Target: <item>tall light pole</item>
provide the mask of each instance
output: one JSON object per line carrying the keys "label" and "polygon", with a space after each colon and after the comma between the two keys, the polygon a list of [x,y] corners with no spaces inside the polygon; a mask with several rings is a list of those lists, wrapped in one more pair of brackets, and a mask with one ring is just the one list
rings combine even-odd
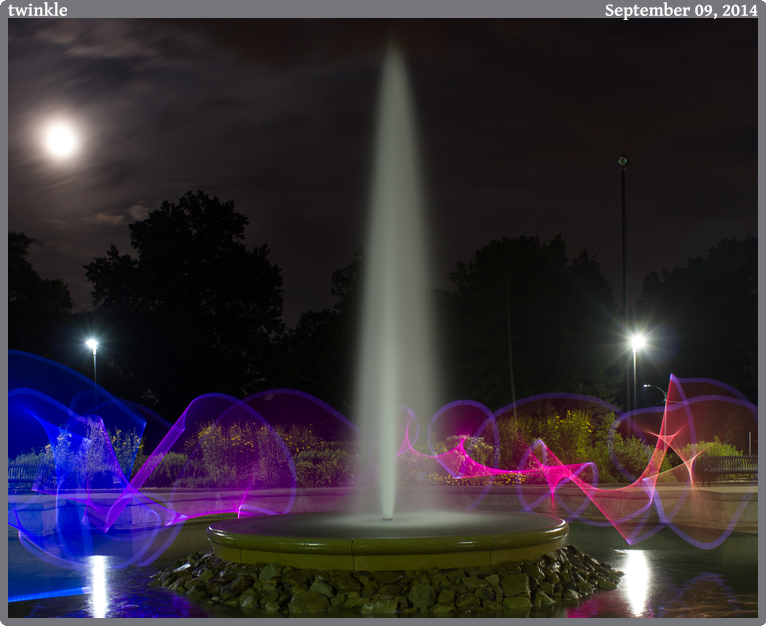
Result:
{"label": "tall light pole", "polygon": [[645,345],[645,338],[641,335],[635,335],[631,337],[631,345],[633,353],[633,384],[634,408],[637,408],[637,402],[636,381],[637,377],[636,362],[636,352]]}
{"label": "tall light pole", "polygon": [[[627,278],[627,235],[626,212],[626,172],[629,166],[629,161],[627,155],[621,154],[618,158],[618,164],[620,168],[621,176],[622,206],[622,258],[623,280],[623,298],[624,328],[629,329]],[[624,367],[624,387],[626,412],[630,411],[629,368],[629,356],[626,353]]]}
{"label": "tall light pole", "polygon": [[90,339],[85,342],[88,348],[92,349],[93,353],[94,373],[94,410],[97,403],[97,374],[96,363],[97,349],[99,342],[94,339]]}
{"label": "tall light pole", "polygon": [[643,388],[655,388],[659,390],[660,390],[663,395],[663,400],[666,404],[667,400],[667,393],[661,388],[657,386],[647,384],[643,384]]}

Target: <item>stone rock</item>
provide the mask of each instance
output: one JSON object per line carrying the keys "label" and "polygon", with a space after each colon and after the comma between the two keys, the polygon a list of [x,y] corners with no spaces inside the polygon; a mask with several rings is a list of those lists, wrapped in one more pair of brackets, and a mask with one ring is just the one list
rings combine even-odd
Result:
{"label": "stone rock", "polygon": [[344,607],[347,610],[351,610],[356,609],[362,606],[367,600],[367,599],[360,596],[356,596],[354,597],[349,597],[346,601]]}
{"label": "stone rock", "polygon": [[267,602],[263,607],[266,611],[271,612],[276,612],[280,611],[281,607],[280,606],[277,602]]}
{"label": "stone rock", "polygon": [[215,572],[211,569],[204,569],[200,574],[198,578],[199,581],[205,584],[211,580],[215,577]]}
{"label": "stone rock", "polygon": [[483,601],[490,601],[495,600],[494,594],[489,587],[481,587],[474,591],[475,595]]}
{"label": "stone rock", "polygon": [[259,578],[260,581],[271,580],[269,579],[275,578],[281,575],[283,568],[281,564],[272,563],[263,568],[260,573]]}
{"label": "stone rock", "polygon": [[580,599],[580,594],[575,591],[571,589],[567,589],[562,596],[562,601],[576,601]]}
{"label": "stone rock", "polygon": [[560,582],[559,576],[556,572],[551,570],[544,571],[545,577],[545,581],[551,584],[556,584]]}
{"label": "stone rock", "polygon": [[502,600],[504,596],[503,592],[501,588],[498,583],[498,585],[492,585],[491,589],[495,596],[495,598],[498,602],[502,602]]}
{"label": "stone rock", "polygon": [[368,598],[373,596],[377,592],[379,585],[375,581],[371,581],[365,585],[361,593],[362,597]]}
{"label": "stone rock", "polygon": [[463,609],[474,608],[480,606],[480,600],[475,594],[471,593],[466,593],[458,596],[455,603],[457,608]]}
{"label": "stone rock", "polygon": [[585,583],[577,583],[576,588],[578,593],[583,596],[590,595],[594,592],[592,588],[587,582]]}
{"label": "stone rock", "polygon": [[450,581],[455,582],[461,581],[465,576],[465,572],[461,569],[452,571],[446,572],[446,576]]}
{"label": "stone rock", "polygon": [[484,600],[482,606],[488,611],[502,611],[505,609],[504,605],[494,600]]}
{"label": "stone rock", "polygon": [[520,563],[516,562],[507,562],[502,566],[497,569],[497,573],[502,576],[511,573],[515,573],[522,572],[522,568]]}
{"label": "stone rock", "polygon": [[537,582],[544,580],[545,576],[539,566],[529,561],[523,561],[522,564],[523,571],[531,578],[535,579]]}
{"label": "stone rock", "polygon": [[347,574],[342,576],[338,576],[331,579],[331,583],[337,590],[339,592],[358,591],[362,589],[362,584],[350,574]]}
{"label": "stone rock", "polygon": [[224,601],[234,598],[240,595],[243,591],[249,587],[252,587],[252,581],[242,577],[240,577],[220,589],[220,593],[221,599]]}
{"label": "stone rock", "polygon": [[208,582],[206,586],[207,593],[213,596],[219,595],[220,590],[229,582],[219,578],[215,578]]}
{"label": "stone rock", "polygon": [[552,598],[542,591],[538,591],[535,595],[535,603],[539,602],[542,604],[554,604],[555,602],[553,598]]}
{"label": "stone rock", "polygon": [[380,587],[373,597],[380,599],[391,599],[401,594],[401,587],[398,585],[385,585]]}
{"label": "stone rock", "polygon": [[454,602],[455,597],[456,593],[453,589],[442,589],[439,594],[437,600],[438,603],[447,604]]}
{"label": "stone rock", "polygon": [[303,614],[319,613],[324,612],[330,607],[330,603],[327,597],[314,591],[307,591],[294,596],[291,600],[288,606],[290,613]]}
{"label": "stone rock", "polygon": [[407,598],[415,607],[421,610],[424,610],[436,604],[437,596],[436,592],[432,586],[423,584],[412,588]]}
{"label": "stone rock", "polygon": [[188,563],[186,563],[178,567],[172,571],[174,574],[178,574],[187,570],[191,570],[192,566],[192,564]]}
{"label": "stone rock", "polygon": [[404,576],[404,572],[398,571],[400,572],[377,572],[373,573],[374,578],[379,581],[385,585],[389,585],[397,582],[401,580]]}
{"label": "stone rock", "polygon": [[539,591],[543,592],[550,596],[554,591],[554,586],[550,583],[544,581],[539,584]]}
{"label": "stone rock", "polygon": [[341,593],[331,598],[330,603],[332,607],[340,609],[344,608],[346,598],[345,594]]}
{"label": "stone rock", "polygon": [[335,595],[335,591],[332,586],[327,583],[320,580],[315,580],[308,590],[316,592],[329,598],[333,597]]}
{"label": "stone rock", "polygon": [[502,601],[503,606],[509,609],[516,610],[527,610],[531,609],[532,605],[530,601],[529,597],[521,596],[517,596],[513,597],[507,597]]}
{"label": "stone rock", "polygon": [[245,607],[257,607],[261,597],[253,588],[246,589],[240,596],[239,599],[240,606]]}
{"label": "stone rock", "polygon": [[602,578],[598,580],[598,588],[605,590],[611,590],[616,589],[617,586],[615,582],[607,579]]}
{"label": "stone rock", "polygon": [[261,607],[265,607],[266,604],[270,602],[278,602],[280,597],[280,593],[275,591],[264,595],[262,595],[260,602]]}
{"label": "stone rock", "polygon": [[365,601],[360,610],[364,613],[395,613],[397,609],[397,602],[393,599],[373,599]]}
{"label": "stone rock", "polygon": [[522,596],[531,597],[531,592],[528,575],[524,573],[512,573],[502,577],[501,582],[501,588],[505,597]]}
{"label": "stone rock", "polygon": [[473,576],[465,578],[461,581],[467,588],[471,589],[475,589],[479,587],[487,587],[491,584],[483,579]]}
{"label": "stone rock", "polygon": [[491,574],[493,575],[486,576],[484,580],[491,584],[491,585],[495,585],[499,584],[500,579],[498,575],[496,574]]}
{"label": "stone rock", "polygon": [[206,599],[208,596],[206,589],[206,584],[196,583],[187,592],[187,597],[191,600],[199,600]]}
{"label": "stone rock", "polygon": [[450,613],[455,611],[455,606],[451,603],[442,603],[440,602],[433,607],[431,613]]}
{"label": "stone rock", "polygon": [[449,580],[446,575],[442,573],[438,573],[433,576],[432,581],[432,585],[435,587],[445,587],[449,585]]}
{"label": "stone rock", "polygon": [[287,577],[283,582],[283,586],[285,590],[289,595],[293,596],[308,590],[308,588],[304,582],[297,578]]}

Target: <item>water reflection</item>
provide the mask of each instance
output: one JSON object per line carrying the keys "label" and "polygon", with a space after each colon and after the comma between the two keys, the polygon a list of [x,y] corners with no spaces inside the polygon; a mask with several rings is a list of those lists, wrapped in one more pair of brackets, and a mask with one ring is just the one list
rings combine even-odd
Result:
{"label": "water reflection", "polygon": [[107,556],[96,555],[91,557],[91,569],[90,573],[91,579],[91,585],[90,604],[93,618],[102,618],[106,616],[108,606],[107,595],[106,566]]}
{"label": "water reflection", "polygon": [[622,551],[626,556],[626,562],[624,569],[625,576],[621,582],[621,586],[625,586],[634,617],[640,617],[645,616],[647,592],[649,587],[650,571],[646,561],[646,557],[643,551],[639,550],[630,550],[628,551]]}
{"label": "water reflection", "polygon": [[[575,523],[570,526],[569,542],[626,574],[617,590],[599,592],[577,603],[531,610],[530,617],[757,617],[757,535],[733,535],[720,547],[713,550],[701,550],[694,548],[668,530],[634,548],[628,547],[615,529],[597,529]],[[164,588],[146,588],[150,575],[192,552],[207,548],[206,524],[187,524],[161,558],[150,566],[115,569],[124,559],[119,555],[91,556],[79,571],[57,568],[30,555],[17,539],[9,539],[9,597],[26,592],[65,589],[82,595],[25,600],[8,604],[10,617],[192,617],[208,618],[247,617],[237,608],[198,604]],[[495,615],[476,614],[488,617],[499,617]]]}

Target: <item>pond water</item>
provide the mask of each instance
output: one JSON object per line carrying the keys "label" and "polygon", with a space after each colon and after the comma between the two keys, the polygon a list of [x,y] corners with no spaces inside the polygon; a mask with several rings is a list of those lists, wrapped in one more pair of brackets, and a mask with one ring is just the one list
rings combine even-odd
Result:
{"label": "pond water", "polygon": [[[603,591],[577,603],[530,611],[529,617],[737,617],[758,618],[758,536],[753,534],[732,534],[719,548],[704,550],[693,547],[667,528],[635,547],[629,547],[612,527],[594,527],[576,522],[571,524],[568,541],[583,551],[625,573],[620,586],[614,591]],[[100,556],[89,557],[80,571],[67,570],[49,564],[30,554],[17,538],[8,539],[9,599],[54,592],[73,594],[56,597],[40,597],[9,602],[8,617],[217,617],[247,617],[237,609],[193,602],[166,589],[146,587],[150,575],[189,553],[209,548],[205,533],[208,524],[189,524],[177,535],[168,549],[150,565],[116,568],[135,547],[128,542]],[[497,614],[479,613],[471,617],[502,617]],[[154,541],[159,547],[168,537],[159,537]],[[713,539],[696,532],[696,540]]]}

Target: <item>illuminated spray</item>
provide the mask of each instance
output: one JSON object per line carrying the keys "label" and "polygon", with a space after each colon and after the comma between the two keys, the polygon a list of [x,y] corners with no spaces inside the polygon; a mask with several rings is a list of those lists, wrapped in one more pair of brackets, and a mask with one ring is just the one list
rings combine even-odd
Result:
{"label": "illuminated spray", "polygon": [[401,443],[398,421],[399,404],[407,404],[420,416],[433,409],[434,365],[431,334],[432,320],[426,299],[427,279],[427,254],[413,105],[401,52],[393,43],[387,51],[380,90],[369,228],[358,389],[358,403],[363,430],[374,434],[383,519],[393,519],[396,480],[395,457]]}

